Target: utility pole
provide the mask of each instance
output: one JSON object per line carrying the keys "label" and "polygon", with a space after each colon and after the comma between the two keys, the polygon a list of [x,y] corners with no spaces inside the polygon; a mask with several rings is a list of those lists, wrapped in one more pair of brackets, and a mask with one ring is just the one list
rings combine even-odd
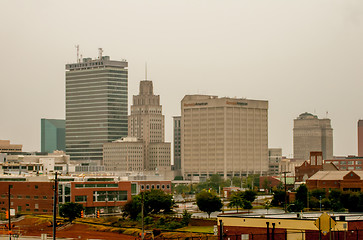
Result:
{"label": "utility pole", "polygon": [[284,174],[284,178],[285,190],[285,201],[284,208],[286,214],[287,212],[287,189],[286,174],[291,172],[285,171],[284,172],[280,172]]}
{"label": "utility pole", "polygon": [[11,216],[10,212],[11,204],[11,186],[9,183],[8,190],[8,221],[9,227],[8,225],[9,236],[9,240],[11,240]]}
{"label": "utility pole", "polygon": [[141,192],[141,208],[142,224],[142,234],[141,239],[143,240],[144,238],[144,192]]}
{"label": "utility pole", "polygon": [[56,228],[57,224],[56,220],[57,208],[57,196],[58,191],[57,176],[57,172],[55,172],[54,190],[53,209],[53,240],[56,240]]}

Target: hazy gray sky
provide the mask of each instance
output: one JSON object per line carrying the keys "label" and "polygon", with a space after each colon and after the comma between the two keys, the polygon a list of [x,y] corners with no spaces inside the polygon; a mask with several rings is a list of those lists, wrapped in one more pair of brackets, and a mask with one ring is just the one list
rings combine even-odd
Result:
{"label": "hazy gray sky", "polygon": [[1,104],[0,139],[10,139],[12,143],[23,144],[26,151],[40,150],[40,118],[65,118],[65,63],[76,62],[76,51],[74,45],[79,44],[83,57],[97,57],[97,48],[102,47],[105,55],[109,55],[113,59],[127,59],[129,63],[129,105],[133,95],[138,94],[139,81],[144,79],[144,64],[148,62],[148,78],[154,82],[154,92],[160,95],[166,120],[166,140],[172,141],[172,116],[180,115],[180,102],[184,95],[195,93],[269,100],[269,147],[282,147],[284,155],[289,156],[293,153],[292,142],[293,119],[306,110],[325,118],[327,110],[334,130],[334,155],[357,154],[357,120],[363,117],[362,99],[363,83],[363,1],[277,0],[221,0],[159,1],[155,0],[59,1],[1,0],[0,5],[1,54],[0,63],[1,85],[0,100]]}

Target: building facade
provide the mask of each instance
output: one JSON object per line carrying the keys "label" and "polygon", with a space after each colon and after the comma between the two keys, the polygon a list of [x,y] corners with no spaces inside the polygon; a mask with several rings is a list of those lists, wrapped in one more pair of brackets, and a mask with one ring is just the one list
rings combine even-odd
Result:
{"label": "building facade", "polygon": [[347,170],[351,170],[362,171],[363,169],[363,157],[353,157],[347,156],[349,157],[340,158],[336,158],[332,160],[325,160],[325,163],[333,163],[339,170],[343,170],[343,171]]}
{"label": "building facade", "polygon": [[93,60],[89,58],[84,58],[83,61],[66,65],[66,152],[71,156],[71,160],[75,160],[85,162],[96,161],[101,163],[103,154],[103,144],[127,136],[128,94],[128,64],[126,60],[120,61],[110,60],[110,57],[100,55],[98,59]]}
{"label": "building facade", "polygon": [[275,176],[279,175],[280,171],[279,168],[282,157],[282,149],[280,148],[270,148],[268,149],[269,155],[269,166],[268,175],[271,176]]}
{"label": "building facade", "polygon": [[51,153],[56,150],[66,151],[65,150],[65,120],[59,119],[46,119],[42,118],[41,121],[41,152],[44,152]]}
{"label": "building facade", "polygon": [[127,137],[120,140],[117,140],[110,143],[105,143],[103,149],[104,159],[103,163],[106,171],[130,171],[128,172],[142,171],[145,169],[144,160],[144,142],[136,137]]}
{"label": "building facade", "polygon": [[264,101],[232,98],[218,98],[217,96],[201,95],[186,95],[181,102],[181,153],[182,173],[185,179],[191,179],[195,177],[207,177],[215,174],[219,174],[225,178],[230,177],[247,175],[252,173],[267,174],[268,170],[268,102]]}
{"label": "building facade", "polygon": [[357,128],[358,134],[358,155],[359,157],[363,157],[363,120],[359,120],[358,123],[358,130]]}
{"label": "building facade", "polygon": [[165,118],[162,112],[162,107],[160,104],[160,96],[153,93],[153,85],[152,81],[145,80],[140,82],[139,95],[133,96],[133,104],[131,107],[131,113],[128,119],[128,130],[129,136],[138,138],[142,140],[144,144],[144,169],[148,171],[168,168],[170,171],[171,163],[171,144],[165,141],[165,130],[164,132],[165,124]]}
{"label": "building facade", "polygon": [[298,118],[294,120],[293,137],[294,159],[301,160],[308,160],[311,151],[321,151],[323,154],[323,159],[331,159],[333,156],[333,130],[331,126],[331,120],[326,118],[324,119],[320,119],[315,115],[305,112],[307,113],[300,114]]}
{"label": "building facade", "polygon": [[173,152],[174,166],[174,170],[177,171],[177,175],[181,174],[181,116],[176,116],[174,117],[173,118]]}
{"label": "building facade", "polygon": [[22,152],[22,145],[18,144],[10,144],[10,140],[0,140],[0,153],[5,153],[18,152]]}
{"label": "building facade", "polygon": [[[74,202],[82,204],[85,209],[85,214],[93,214],[98,210],[103,214],[120,212],[122,207],[132,196],[145,191],[149,191],[154,189],[163,191],[169,194],[171,193],[171,181],[146,180],[120,181],[118,177],[108,176],[88,176],[78,177],[68,175],[58,177],[58,204],[63,204],[69,202]],[[0,211],[4,211],[8,209],[9,184],[11,197],[10,203],[11,207],[17,213],[51,214],[53,212],[54,182],[54,175],[44,176],[22,176],[0,175]]]}
{"label": "building facade", "polygon": [[306,185],[309,191],[317,189],[321,189],[329,192],[333,189],[338,189],[342,191],[348,191],[359,192],[363,190],[363,171],[319,171],[306,180]]}

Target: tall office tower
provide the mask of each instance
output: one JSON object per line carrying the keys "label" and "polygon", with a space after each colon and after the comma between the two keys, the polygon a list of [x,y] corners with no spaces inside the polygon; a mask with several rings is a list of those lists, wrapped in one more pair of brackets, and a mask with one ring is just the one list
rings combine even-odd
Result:
{"label": "tall office tower", "polygon": [[359,120],[358,123],[358,155],[359,157],[363,157],[363,120]]}
{"label": "tall office tower", "polygon": [[252,173],[267,174],[268,170],[268,102],[264,101],[233,98],[218,98],[217,96],[199,95],[186,95],[181,102],[181,145],[182,173],[185,179],[190,179],[194,177],[200,177],[205,178],[214,174],[219,174],[225,178],[229,177],[246,175]]}
{"label": "tall office tower", "polygon": [[42,118],[41,121],[41,152],[46,152],[51,153],[55,151],[56,150],[60,150],[65,151],[65,120],[59,119],[46,119]]}
{"label": "tall office tower", "polygon": [[162,115],[162,107],[160,104],[160,96],[153,93],[153,85],[152,81],[145,80],[140,82],[140,89],[139,95],[133,96],[133,104],[131,107],[131,114],[128,118],[128,130],[129,136],[138,138],[144,141],[145,150],[144,165],[146,170],[156,170],[162,168],[170,168],[171,163],[170,160],[170,143],[164,143],[164,115]]}
{"label": "tall office tower", "polygon": [[173,117],[173,132],[174,136],[173,140],[174,156],[174,170],[177,171],[177,177],[180,173],[181,175],[181,116],[177,116]]}
{"label": "tall office tower", "polygon": [[128,94],[128,72],[127,68],[128,64],[126,60],[118,61],[112,60],[107,56],[102,56],[102,51],[98,59],[84,58],[83,61],[66,65],[66,152],[71,156],[71,160],[76,160],[84,162],[95,161],[101,164],[103,151],[103,144],[127,136]]}
{"label": "tall office tower", "polygon": [[323,154],[323,159],[332,159],[333,155],[333,130],[331,127],[331,120],[326,118],[327,119],[320,119],[315,115],[306,112],[301,114],[300,114],[298,118],[294,120],[293,137],[294,159],[299,160],[308,160],[310,156],[310,152],[317,152],[321,151]]}
{"label": "tall office tower", "polygon": [[280,148],[270,148],[268,149],[269,155],[269,168],[268,175],[271,176],[276,176],[280,174],[279,168],[282,157],[282,149]]}

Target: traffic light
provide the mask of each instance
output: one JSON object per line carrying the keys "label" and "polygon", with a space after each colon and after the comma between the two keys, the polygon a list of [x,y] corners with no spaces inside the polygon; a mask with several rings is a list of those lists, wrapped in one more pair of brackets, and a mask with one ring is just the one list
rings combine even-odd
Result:
{"label": "traffic light", "polygon": [[6,219],[9,219],[9,212],[10,211],[6,210]]}
{"label": "traffic light", "polygon": [[100,212],[101,211],[97,210],[97,214],[96,217],[99,218],[100,218]]}
{"label": "traffic light", "polygon": [[81,210],[81,218],[84,218],[84,212],[85,211]]}

